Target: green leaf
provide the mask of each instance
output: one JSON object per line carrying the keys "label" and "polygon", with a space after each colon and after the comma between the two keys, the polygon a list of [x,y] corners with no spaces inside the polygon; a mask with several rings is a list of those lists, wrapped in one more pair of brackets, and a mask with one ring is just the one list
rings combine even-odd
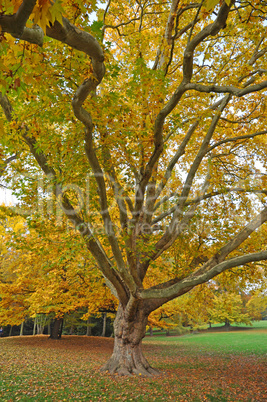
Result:
{"label": "green leaf", "polygon": [[214,9],[219,2],[219,0],[207,0],[206,4],[206,8],[209,10],[210,10]]}

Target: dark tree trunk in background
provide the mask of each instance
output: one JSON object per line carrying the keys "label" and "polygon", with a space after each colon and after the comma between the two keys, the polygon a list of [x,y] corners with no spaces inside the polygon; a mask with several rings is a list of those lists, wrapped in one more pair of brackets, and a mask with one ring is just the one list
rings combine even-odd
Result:
{"label": "dark tree trunk in background", "polygon": [[225,325],[224,326],[226,330],[230,330],[230,323],[228,319],[225,320]]}
{"label": "dark tree trunk in background", "polygon": [[92,325],[91,318],[90,315],[87,321],[87,330],[86,334],[87,336],[91,336],[92,334]]}
{"label": "dark tree trunk in background", "polygon": [[62,317],[60,327],[58,335],[59,340],[60,339],[62,335],[63,329],[64,320]]}
{"label": "dark tree trunk in background", "polygon": [[60,339],[62,334],[63,326],[63,318],[56,318],[54,321],[50,336],[51,339]]}

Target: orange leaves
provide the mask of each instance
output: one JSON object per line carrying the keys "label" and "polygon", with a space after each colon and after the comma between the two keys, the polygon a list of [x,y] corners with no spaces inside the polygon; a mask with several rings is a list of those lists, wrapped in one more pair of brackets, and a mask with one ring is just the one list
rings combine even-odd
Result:
{"label": "orange leaves", "polygon": [[[0,227],[0,256],[1,260],[0,271],[0,322],[4,323],[21,322],[24,315],[33,316],[37,313],[52,313],[60,315],[82,308],[95,314],[101,308],[114,308],[116,303],[114,297],[110,293],[102,278],[94,266],[92,260],[81,243],[79,238],[70,228],[67,233],[60,227],[55,227],[53,220],[40,221],[36,219],[31,221],[31,225],[27,226],[25,220],[18,216],[8,217],[4,208],[0,212],[0,219],[2,223]],[[6,313],[6,306],[10,306],[8,315]]]}
{"label": "orange leaves", "polygon": [[[147,401],[151,402],[170,401],[190,402],[195,401],[262,401],[266,400],[266,364],[264,356],[260,357],[254,354],[233,354],[211,350],[208,345],[204,346],[201,342],[202,334],[188,337],[152,337],[145,340],[144,350],[149,356],[155,366],[165,370],[163,375],[148,379],[144,378],[110,376],[105,373],[99,374],[98,369],[112,353],[113,340],[109,338],[77,336],[63,336],[60,341],[49,340],[46,336],[31,336],[7,338],[1,339],[0,356],[3,362],[1,369],[1,390],[6,399],[71,401],[89,400],[114,401]],[[217,339],[217,345],[226,338],[224,333],[210,334],[212,339]],[[227,350],[231,344],[238,342],[239,335],[235,333],[230,335]],[[262,343],[266,335],[266,329],[262,334]]]}
{"label": "orange leaves", "polygon": [[0,6],[0,13],[7,14],[12,14],[16,12],[21,4],[21,1],[19,0],[2,0]]}
{"label": "orange leaves", "polygon": [[[33,23],[38,25],[42,28],[45,33],[46,31],[46,27],[49,23],[53,24],[56,20],[62,23],[62,12],[64,11],[61,5],[61,1],[42,0],[38,0],[35,6],[32,14],[30,18],[33,22]],[[11,15],[16,13],[21,5],[22,1],[18,0],[2,0],[0,6],[0,13],[7,14]]]}

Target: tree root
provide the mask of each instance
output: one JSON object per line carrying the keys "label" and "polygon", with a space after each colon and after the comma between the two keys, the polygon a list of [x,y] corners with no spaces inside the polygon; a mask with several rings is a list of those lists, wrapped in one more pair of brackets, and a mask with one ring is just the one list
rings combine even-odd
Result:
{"label": "tree root", "polygon": [[136,365],[132,362],[127,364],[125,362],[121,362],[116,359],[111,358],[100,370],[101,372],[105,372],[114,375],[127,376],[131,376],[135,375],[143,377],[153,377],[160,374],[159,370],[152,368],[149,364],[143,365],[140,364]]}

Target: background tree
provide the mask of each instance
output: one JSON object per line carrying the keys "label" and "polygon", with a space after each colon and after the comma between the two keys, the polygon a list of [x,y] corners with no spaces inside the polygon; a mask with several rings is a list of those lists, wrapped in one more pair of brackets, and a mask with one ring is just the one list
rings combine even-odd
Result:
{"label": "background tree", "polygon": [[259,320],[266,319],[267,317],[267,299],[266,290],[264,293],[258,290],[253,293],[247,302],[246,307],[247,311],[251,320]]}
{"label": "background tree", "polygon": [[[233,267],[244,266],[252,273],[256,262],[267,260],[266,235],[259,230],[267,219],[267,209],[265,205],[266,133],[265,105],[266,75],[266,2],[254,2],[206,0],[199,3],[175,0],[164,2],[136,1],[130,0],[125,3],[109,1],[104,9],[98,2],[32,0],[10,0],[1,5],[1,91],[0,102],[7,121],[2,145],[6,156],[19,155],[14,166],[21,171],[42,169],[65,214],[83,238],[87,248],[119,302],[114,328],[115,334],[114,352],[104,369],[112,373],[153,375],[156,371],[151,368],[142,353],[141,346],[149,314],[164,304]],[[27,188],[22,182],[21,191],[25,202],[31,202]],[[90,209],[82,202],[90,193]],[[86,189],[88,174],[93,177]],[[86,196],[77,189],[83,188]]]}
{"label": "background tree", "polygon": [[230,325],[234,323],[244,323],[248,324],[250,322],[249,316],[245,311],[242,299],[240,295],[226,292],[222,293],[214,296],[213,307],[209,309],[209,318],[210,322],[217,323],[224,323],[226,328],[229,329]]}
{"label": "background tree", "polygon": [[63,317],[71,312],[84,309],[84,320],[89,315],[97,312],[101,309],[110,309],[116,302],[105,284],[103,279],[88,256],[79,236],[71,229],[67,231],[56,225],[53,219],[45,219],[41,221],[33,217],[27,221],[22,217],[10,212],[10,208],[2,207],[2,221],[0,225],[2,245],[1,255],[2,261],[0,272],[0,321],[5,325],[18,325],[27,317],[37,317],[44,315],[54,320],[51,337],[57,338]]}

